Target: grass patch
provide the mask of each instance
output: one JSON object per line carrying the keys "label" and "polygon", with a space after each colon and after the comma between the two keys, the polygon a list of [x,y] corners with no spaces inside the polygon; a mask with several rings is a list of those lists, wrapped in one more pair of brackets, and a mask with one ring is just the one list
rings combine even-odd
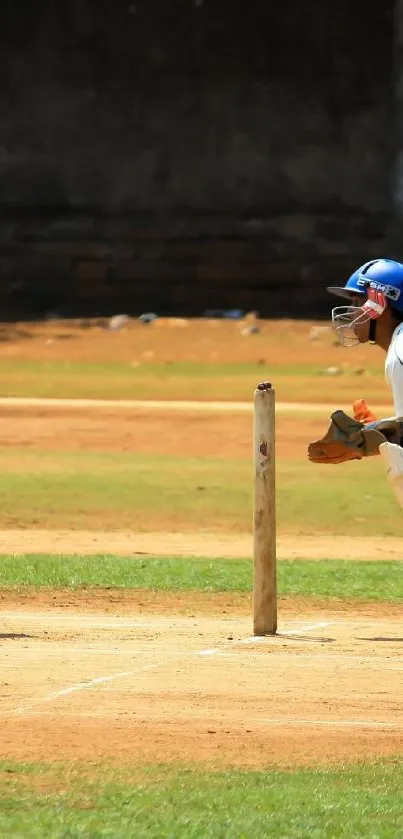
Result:
{"label": "grass patch", "polygon": [[[2,555],[0,566],[0,588],[38,587],[79,589],[85,587],[98,587],[168,591],[182,591],[193,590],[207,593],[230,592],[250,592],[252,588],[252,561],[248,559],[242,560],[208,560],[199,558],[157,557],[132,558],[107,555],[87,556],[51,555]],[[278,563],[278,580],[280,596],[290,596],[345,599],[350,598],[371,601],[401,602],[403,598],[403,581],[402,566],[399,561],[365,562],[326,559],[319,561],[295,560],[283,560]]]}
{"label": "grass patch", "polygon": [[219,463],[213,458],[180,458],[172,456],[153,457],[126,453],[62,453],[18,451],[14,449],[0,452],[0,527],[34,527],[103,530],[107,529],[160,530],[171,529],[172,525],[182,530],[211,527],[248,529],[251,517],[251,487],[250,464],[246,461],[224,460]]}
{"label": "grass patch", "polygon": [[[154,531],[177,530],[231,531],[250,532],[252,518],[252,464],[249,458],[208,458],[140,455],[129,453],[73,452],[55,452],[21,449],[8,449],[0,452],[0,528],[29,528]],[[337,470],[311,464],[307,461],[279,461],[277,471],[277,518],[279,532],[312,534],[371,535],[403,535],[403,518],[387,484],[381,459],[371,458],[364,462],[345,464]]]}
{"label": "grass patch", "polygon": [[376,839],[391,839],[403,835],[403,815],[401,805],[401,789],[403,781],[403,762],[394,761],[335,769],[308,769],[290,772],[273,770],[248,772],[239,770],[214,772],[199,771],[195,768],[159,767],[115,769],[109,766],[83,767],[0,763],[0,834],[5,837],[64,839],[107,839],[144,839],[240,839],[276,837],[299,839],[357,839],[366,836]]}
{"label": "grass patch", "polygon": [[374,403],[385,403],[389,398],[380,364],[368,366],[364,384],[351,372],[336,377],[325,375],[327,365],[322,363],[318,352],[318,364],[275,364],[255,362],[235,363],[177,361],[173,362],[94,362],[59,360],[2,359],[0,374],[0,396],[64,398],[232,400],[250,401],[256,384],[263,379],[271,378],[275,384],[278,399],[288,401],[344,403],[357,398],[357,386],[360,391],[365,383],[365,396]]}

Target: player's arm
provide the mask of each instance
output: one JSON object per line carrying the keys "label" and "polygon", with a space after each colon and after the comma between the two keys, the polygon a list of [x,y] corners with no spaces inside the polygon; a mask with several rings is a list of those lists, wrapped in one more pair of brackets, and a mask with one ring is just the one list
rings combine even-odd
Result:
{"label": "player's arm", "polygon": [[400,329],[388,352],[386,367],[386,377],[392,391],[394,408],[396,416],[403,416],[403,329]]}

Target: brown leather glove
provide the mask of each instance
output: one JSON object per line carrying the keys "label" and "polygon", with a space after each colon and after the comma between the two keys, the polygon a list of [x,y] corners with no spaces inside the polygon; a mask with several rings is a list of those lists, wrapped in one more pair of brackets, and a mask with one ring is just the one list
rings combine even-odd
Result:
{"label": "brown leather glove", "polygon": [[378,454],[380,444],[386,441],[400,444],[403,440],[403,419],[390,419],[380,420],[373,423],[365,424],[350,417],[339,409],[331,415],[331,422],[328,430],[324,437],[310,444],[308,448],[308,457],[311,462],[335,464]]}
{"label": "brown leather glove", "polygon": [[[332,414],[330,426],[324,437],[311,443],[308,447],[308,457],[311,462],[320,463],[336,464],[356,459],[361,459],[363,456],[363,442],[359,438],[352,444],[349,440],[347,433],[341,430],[337,424],[337,415],[335,420],[335,415],[342,412],[336,412]],[[355,421],[354,425],[360,429],[361,424]]]}

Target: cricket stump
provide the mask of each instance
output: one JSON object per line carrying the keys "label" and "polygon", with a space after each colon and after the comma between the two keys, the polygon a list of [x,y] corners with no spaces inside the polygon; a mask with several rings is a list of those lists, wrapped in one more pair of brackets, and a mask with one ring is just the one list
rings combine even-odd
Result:
{"label": "cricket stump", "polygon": [[270,383],[264,382],[258,385],[254,395],[254,483],[253,566],[253,627],[254,635],[259,636],[276,634],[277,628],[276,531],[275,472],[275,392]]}

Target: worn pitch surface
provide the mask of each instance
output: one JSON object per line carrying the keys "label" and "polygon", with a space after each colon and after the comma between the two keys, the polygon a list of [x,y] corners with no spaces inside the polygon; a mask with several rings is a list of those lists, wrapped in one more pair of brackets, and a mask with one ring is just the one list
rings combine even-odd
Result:
{"label": "worn pitch surface", "polygon": [[20,759],[95,759],[168,761],[172,759],[206,761],[222,765],[261,766],[273,763],[283,765],[345,761],[399,752],[403,745],[403,711],[400,699],[402,638],[400,608],[381,605],[361,606],[353,611],[342,604],[315,607],[308,603],[282,603],[279,633],[275,638],[253,639],[247,599],[229,595],[205,596],[134,593],[121,598],[116,594],[39,593],[21,599],[10,593],[3,600],[0,640],[2,665],[0,758]]}

